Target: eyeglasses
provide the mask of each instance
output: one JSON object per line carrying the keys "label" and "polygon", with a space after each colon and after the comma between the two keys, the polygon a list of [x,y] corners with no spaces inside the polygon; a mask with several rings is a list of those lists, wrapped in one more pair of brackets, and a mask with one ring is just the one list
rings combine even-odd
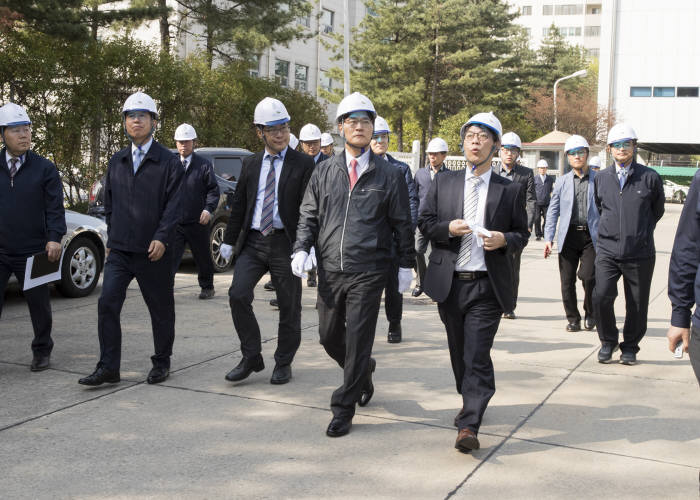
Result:
{"label": "eyeglasses", "polygon": [[288,131],[289,129],[289,125],[287,124],[277,126],[273,127],[263,127],[263,132],[264,132],[270,135],[280,135]]}
{"label": "eyeglasses", "polygon": [[366,118],[359,119],[353,118],[349,118],[344,120],[344,124],[350,127],[351,128],[357,128],[358,126],[362,126],[363,128],[372,126],[372,121]]}
{"label": "eyeglasses", "polygon": [[520,149],[514,146],[502,146],[502,148],[503,150],[514,154],[518,154]]}
{"label": "eyeglasses", "polygon": [[478,140],[479,143],[484,142],[491,138],[491,134],[481,131],[483,132],[467,132],[465,135],[465,140],[471,142],[475,139],[479,139]]}
{"label": "eyeglasses", "polygon": [[383,142],[388,141],[388,134],[384,133],[380,133],[382,134],[374,134],[372,137],[372,139],[379,143]]}
{"label": "eyeglasses", "polygon": [[567,154],[570,156],[578,157],[582,157],[586,156],[587,152],[585,148],[576,148],[578,149],[573,149],[568,151]]}
{"label": "eyeglasses", "polygon": [[144,120],[148,115],[149,117],[149,113],[141,111],[130,111],[126,113],[126,117],[132,120]]}
{"label": "eyeglasses", "polygon": [[632,146],[632,141],[628,140],[624,141],[615,142],[610,144],[611,147],[617,149],[632,149],[633,145]]}

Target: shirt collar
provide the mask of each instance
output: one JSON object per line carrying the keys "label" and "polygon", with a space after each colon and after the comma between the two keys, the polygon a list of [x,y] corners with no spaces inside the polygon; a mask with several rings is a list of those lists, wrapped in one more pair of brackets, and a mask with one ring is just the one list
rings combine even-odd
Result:
{"label": "shirt collar", "polygon": [[618,173],[619,174],[622,169],[625,168],[628,174],[629,173],[631,172],[632,161],[631,160],[629,164],[625,166],[620,164],[617,162],[615,162],[616,169],[616,173]]}
{"label": "shirt collar", "polygon": [[[479,176],[486,186],[488,187],[490,181],[491,173],[492,175],[492,170],[493,169],[489,168],[484,173]],[[476,177],[476,176],[468,167],[465,171],[465,181],[472,177]]]}
{"label": "shirt collar", "polygon": [[[368,149],[358,157],[354,158],[357,160],[359,168],[364,169],[369,163],[369,158],[371,150],[370,148],[366,148]],[[350,169],[350,163],[354,157],[346,152],[346,167]]]}
{"label": "shirt collar", "polygon": [[[282,152],[276,153],[276,155],[283,161],[284,161],[286,154],[288,150],[288,146],[281,151]],[[271,158],[269,157],[275,156],[275,154],[270,152],[266,149],[264,155],[264,159]]]}
{"label": "shirt collar", "polygon": [[318,151],[320,152],[318,154],[314,156],[314,162],[317,163],[319,158],[322,153],[322,152]]}
{"label": "shirt collar", "polygon": [[139,147],[132,143],[131,151],[132,155],[136,152],[137,149],[140,149],[145,158],[153,142],[153,139],[151,135],[151,138],[144,144]]}
{"label": "shirt collar", "polygon": [[191,164],[192,158],[192,154],[191,154],[184,158],[181,155],[180,158],[181,162],[187,162],[187,165]]}
{"label": "shirt collar", "polygon": [[[11,159],[15,157],[14,156],[10,154],[9,150],[6,149],[6,162],[8,167],[12,166],[11,165]],[[21,166],[24,162],[26,158],[27,153],[25,151],[25,153],[17,157],[19,161],[17,164],[17,167]]]}

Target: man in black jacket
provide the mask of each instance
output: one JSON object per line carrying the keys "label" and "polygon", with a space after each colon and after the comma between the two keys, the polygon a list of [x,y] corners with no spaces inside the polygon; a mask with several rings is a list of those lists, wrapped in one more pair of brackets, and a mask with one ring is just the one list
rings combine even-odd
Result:
{"label": "man in black jacket", "polygon": [[155,353],[151,358],[153,366],[146,379],[149,384],[161,383],[168,378],[174,338],[175,319],[171,245],[175,228],[179,220],[180,191],[183,174],[182,166],[175,155],[152,138],[158,116],[155,103],[151,97],[138,91],[126,99],[122,112],[125,131],[131,143],[111,157],[105,178],[104,201],[109,253],[105,266],[102,291],[98,304],[98,330],[100,346],[100,359],[94,373],[79,380],[80,384],[92,386],[120,381],[121,339],[120,315],[130,281],[136,279],[151,316]]}
{"label": "man in black jacket", "polygon": [[541,240],[544,235],[543,231],[546,223],[546,216],[550,202],[554,183],[553,177],[547,175],[548,164],[546,160],[540,159],[537,164],[538,173],[534,177],[534,181],[536,194],[535,221],[535,232],[537,241]]}
{"label": "man in black jacket", "polygon": [[[55,262],[61,257],[61,240],[66,231],[62,184],[56,167],[47,159],[31,151],[31,122],[25,110],[12,102],[0,107],[0,135],[5,146],[0,152],[0,316],[2,312],[5,288],[10,277],[13,272],[23,288],[27,257],[46,251],[50,261]],[[48,285],[44,284],[24,291],[24,296],[27,302],[34,331],[34,339],[32,343],[33,359],[30,366],[31,371],[41,371],[49,368],[53,342],[51,338],[52,315]]]}
{"label": "man in black jacket", "polygon": [[227,259],[232,254],[235,258],[234,276],[229,291],[229,301],[233,322],[241,343],[242,359],[225,377],[230,381],[238,381],[264,369],[260,329],[253,310],[254,288],[263,275],[269,271],[275,288],[280,309],[277,348],[275,352],[275,366],[270,380],[271,384],[284,384],[290,381],[292,375],[291,364],[301,341],[301,281],[292,274],[289,264],[299,216],[299,209],[309,177],[314,167],[313,158],[290,148],[289,113],[279,100],[266,97],[255,107],[254,120],[258,136],[265,145],[265,150],[245,158],[233,199],[231,212],[220,253]]}
{"label": "man in black jacket", "polygon": [[[594,197],[600,216],[595,265],[595,284],[593,302],[601,346],[598,356],[599,363],[611,363],[614,350],[621,349],[620,363],[627,365],[636,364],[636,354],[639,350],[639,344],[647,330],[647,315],[651,282],[655,261],[654,231],[656,224],[663,214],[665,200],[662,180],[655,171],[635,162],[637,135],[629,125],[622,123],[612,127],[608,135],[608,148],[612,153],[615,164],[599,172],[594,181]],[[626,311],[623,333],[624,341],[618,345],[619,332],[616,324],[614,305],[617,294],[617,282],[621,276],[624,284]]]}
{"label": "man in black jacket", "polygon": [[473,116],[460,130],[467,166],[465,170],[446,172],[435,177],[421,208],[419,226],[424,235],[430,239],[432,247],[424,285],[425,293],[438,303],[439,314],[446,328],[451,362],[457,389],[461,395],[463,406],[453,421],[459,432],[454,446],[464,453],[480,447],[477,435],[487,404],[495,392],[494,371],[490,352],[502,313],[513,308],[513,280],[509,254],[523,249],[528,240],[527,219],[521,203],[522,191],[518,185],[505,180],[491,171],[491,159],[498,149],[501,133],[501,122],[491,113],[480,113]]}
{"label": "man in black jacket", "polygon": [[201,289],[199,299],[208,299],[213,297],[215,293],[213,279],[214,268],[209,243],[209,226],[211,215],[216,209],[219,203],[220,193],[212,165],[207,159],[193,152],[196,131],[191,125],[183,123],[176,129],[174,137],[184,172],[181,191],[180,218],[174,237],[172,266],[173,274],[177,273],[184,250],[185,243],[189,243],[198,271],[198,281]]}
{"label": "man in black jacket", "polygon": [[[498,174],[519,185],[522,193],[521,202],[527,216],[528,230],[530,232],[534,223],[536,197],[533,171],[517,162],[522,146],[520,137],[513,132],[503,133],[500,155],[502,165]],[[504,311],[503,317],[509,319],[515,319],[514,311],[517,303],[519,284],[519,277],[522,249],[509,253],[513,270],[513,309],[509,311]]]}
{"label": "man in black jacket", "polygon": [[400,170],[373,154],[370,148],[376,113],[370,100],[362,94],[353,93],[342,100],[337,109],[338,130],[345,140],[345,151],[319,164],[313,173],[302,204],[292,262],[293,272],[299,276],[314,263],[308,252],[314,245],[318,251],[318,304],[320,341],[326,351],[344,370],[344,382],[332,395],[331,408],[334,415],[325,433],[331,437],[343,436],[350,431],[356,403],[364,407],[373,396],[372,376],[376,363],[371,354],[382,291],[386,283],[387,271],[393,260],[394,234],[398,235],[399,285],[400,294],[410,286],[414,257],[413,240],[407,187]]}

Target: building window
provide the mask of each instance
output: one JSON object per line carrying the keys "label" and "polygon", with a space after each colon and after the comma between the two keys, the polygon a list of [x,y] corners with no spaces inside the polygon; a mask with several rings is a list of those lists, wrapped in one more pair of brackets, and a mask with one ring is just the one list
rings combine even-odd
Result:
{"label": "building window", "polygon": [[334,11],[327,9],[323,8],[321,14],[321,28],[323,33],[332,33],[334,30]]}
{"label": "building window", "polygon": [[698,87],[678,87],[677,90],[677,97],[698,97],[699,95],[699,91]]}
{"label": "building window", "polygon": [[520,9],[520,15],[523,16],[527,16],[532,15],[532,6],[522,6]]}
{"label": "building window", "polygon": [[586,26],[584,32],[586,37],[600,37],[600,31],[601,27],[599,26]]}
{"label": "building window", "polygon": [[542,14],[545,15],[552,15],[553,13],[553,5],[548,5],[544,4],[542,8]]}
{"label": "building window", "polygon": [[591,15],[597,15],[601,14],[601,6],[599,5],[593,6],[589,5],[587,9],[588,11],[587,13]]}
{"label": "building window", "polygon": [[260,60],[259,56],[253,56],[251,63],[251,67],[249,70],[249,75],[253,77],[257,77],[259,76],[259,72]]}
{"label": "building window", "polygon": [[332,91],[333,85],[333,81],[328,75],[326,71],[321,71],[320,80],[320,87],[324,90],[329,92]]}
{"label": "building window", "polygon": [[542,36],[545,37],[549,36],[550,32],[550,28],[548,27],[544,27],[546,28],[542,28]]}
{"label": "building window", "polygon": [[532,37],[531,36],[531,28],[524,28],[524,30],[528,38]]}
{"label": "building window", "polygon": [[309,26],[310,28],[310,15],[305,15],[307,16],[297,18],[297,22],[298,24],[308,28]]}
{"label": "building window", "polygon": [[600,54],[600,49],[596,48],[591,48],[593,49],[587,49],[587,56],[590,58],[599,58]]}
{"label": "building window", "polygon": [[579,15],[583,14],[583,4],[567,4],[563,5],[555,5],[555,15]]}
{"label": "building window", "polygon": [[559,27],[558,29],[560,34],[565,37],[580,36],[581,36],[581,27]]}
{"label": "building window", "polygon": [[295,89],[301,91],[307,91],[308,72],[309,68],[305,65],[295,64]]}
{"label": "building window", "polygon": [[630,87],[630,97],[651,97],[651,87]]}
{"label": "building window", "polygon": [[673,87],[654,87],[653,92],[653,96],[656,97],[674,97],[675,95],[675,88]]}
{"label": "building window", "polygon": [[287,61],[276,59],[275,62],[275,78],[277,82],[281,85],[285,87],[289,86],[288,78],[289,72],[289,62]]}

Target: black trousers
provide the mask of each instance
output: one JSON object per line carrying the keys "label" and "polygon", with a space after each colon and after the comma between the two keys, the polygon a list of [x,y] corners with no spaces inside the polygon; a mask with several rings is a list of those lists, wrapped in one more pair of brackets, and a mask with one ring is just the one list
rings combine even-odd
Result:
{"label": "black trousers", "polygon": [[168,249],[158,261],[151,262],[146,253],[134,253],[112,249],[105,263],[102,291],[98,303],[98,331],[100,346],[100,360],[98,365],[110,371],[120,371],[122,333],[120,321],[120,315],[128,287],[132,280],[136,279],[150,315],[152,327],[155,353],[151,358],[153,366],[169,368],[174,339],[175,310],[174,305],[172,263],[172,253]]}
{"label": "black trousers", "polygon": [[595,259],[595,247],[588,231],[579,231],[570,225],[563,246],[559,252],[558,258],[560,275],[562,299],[568,322],[578,322],[582,319],[578,309],[576,289],[576,280],[577,276],[582,282],[584,290],[584,302],[583,306],[585,317],[595,318],[593,303],[593,293],[595,285],[595,273],[594,269]]}
{"label": "black trousers", "polygon": [[548,205],[543,205],[535,204],[535,233],[536,237],[543,237],[543,230],[546,223],[546,214],[548,209]]}
{"label": "black trousers", "polygon": [[254,298],[254,288],[264,274],[269,271],[275,290],[279,306],[278,342],[274,357],[277,365],[290,365],[301,342],[301,280],[292,274],[291,263],[292,244],[283,230],[274,230],[266,236],[255,230],[250,230],[240,255],[236,259],[232,284],[229,290],[229,301],[233,322],[240,341],[242,354],[247,358],[255,358],[261,354],[261,333],[252,305]]}
{"label": "black trousers", "polygon": [[[48,285],[42,285],[23,292],[28,306],[34,333],[34,338],[31,344],[32,351],[36,355],[46,356],[51,353],[53,346],[51,335],[52,323],[52,315]],[[23,289],[27,258],[31,255],[9,255],[0,253],[0,318],[2,314],[5,290],[10,277],[14,272],[21,287]]]}
{"label": "black trousers", "polygon": [[398,292],[398,278],[399,266],[398,259],[391,264],[387,273],[387,278],[384,291],[385,309],[387,319],[390,323],[390,327],[397,326],[400,324],[402,318],[403,302],[403,295]]}
{"label": "black trousers", "polygon": [[655,257],[635,260],[618,260],[599,253],[596,257],[595,266],[595,286],[593,300],[598,332],[601,341],[617,345],[619,335],[614,312],[614,303],[617,296],[617,282],[622,276],[624,288],[626,311],[623,333],[624,340],[620,345],[621,351],[635,353],[639,352],[639,343],[646,333],[649,298],[652,276],[655,263]]}
{"label": "black trousers", "polygon": [[416,286],[422,286],[427,268],[425,259],[425,255],[429,242],[429,240],[421,233],[419,229],[416,229],[415,238],[416,264]]}
{"label": "black trousers", "polygon": [[318,272],[318,294],[317,307],[319,318],[319,328],[320,342],[330,357],[335,360],[344,371],[344,380],[342,385],[333,392],[331,399],[331,408],[335,417],[350,418],[355,414],[355,404],[359,399],[362,388],[366,380],[367,372],[375,335],[375,330],[380,306],[382,291],[386,283],[386,272],[339,273],[326,271],[319,267]]}
{"label": "black trousers", "polygon": [[689,356],[694,372],[699,384],[700,384],[700,329],[693,326],[690,333],[689,348]]}
{"label": "black trousers", "polygon": [[503,311],[495,295],[488,277],[469,281],[464,281],[453,278],[451,290],[445,302],[438,304],[438,311],[446,329],[451,362],[457,390],[462,395],[464,412],[457,424],[460,429],[467,428],[477,433],[481,424],[484,413],[489,401],[495,392],[494,370],[490,353]]}
{"label": "black trousers", "polygon": [[214,269],[211,253],[209,246],[209,226],[196,223],[189,224],[181,224],[177,226],[173,243],[171,248],[173,253],[172,264],[172,269],[173,275],[177,273],[184,251],[185,243],[188,243],[192,252],[198,271],[198,278],[199,286],[203,289],[214,289],[213,278]]}
{"label": "black trousers", "polygon": [[[509,255],[512,267],[513,298],[514,296],[513,305],[514,303],[513,311],[517,307],[517,303],[519,283],[520,279],[519,275],[521,260],[521,256],[524,249],[520,249],[512,252],[508,252],[508,257]],[[507,312],[513,312],[511,311],[504,311]]]}

